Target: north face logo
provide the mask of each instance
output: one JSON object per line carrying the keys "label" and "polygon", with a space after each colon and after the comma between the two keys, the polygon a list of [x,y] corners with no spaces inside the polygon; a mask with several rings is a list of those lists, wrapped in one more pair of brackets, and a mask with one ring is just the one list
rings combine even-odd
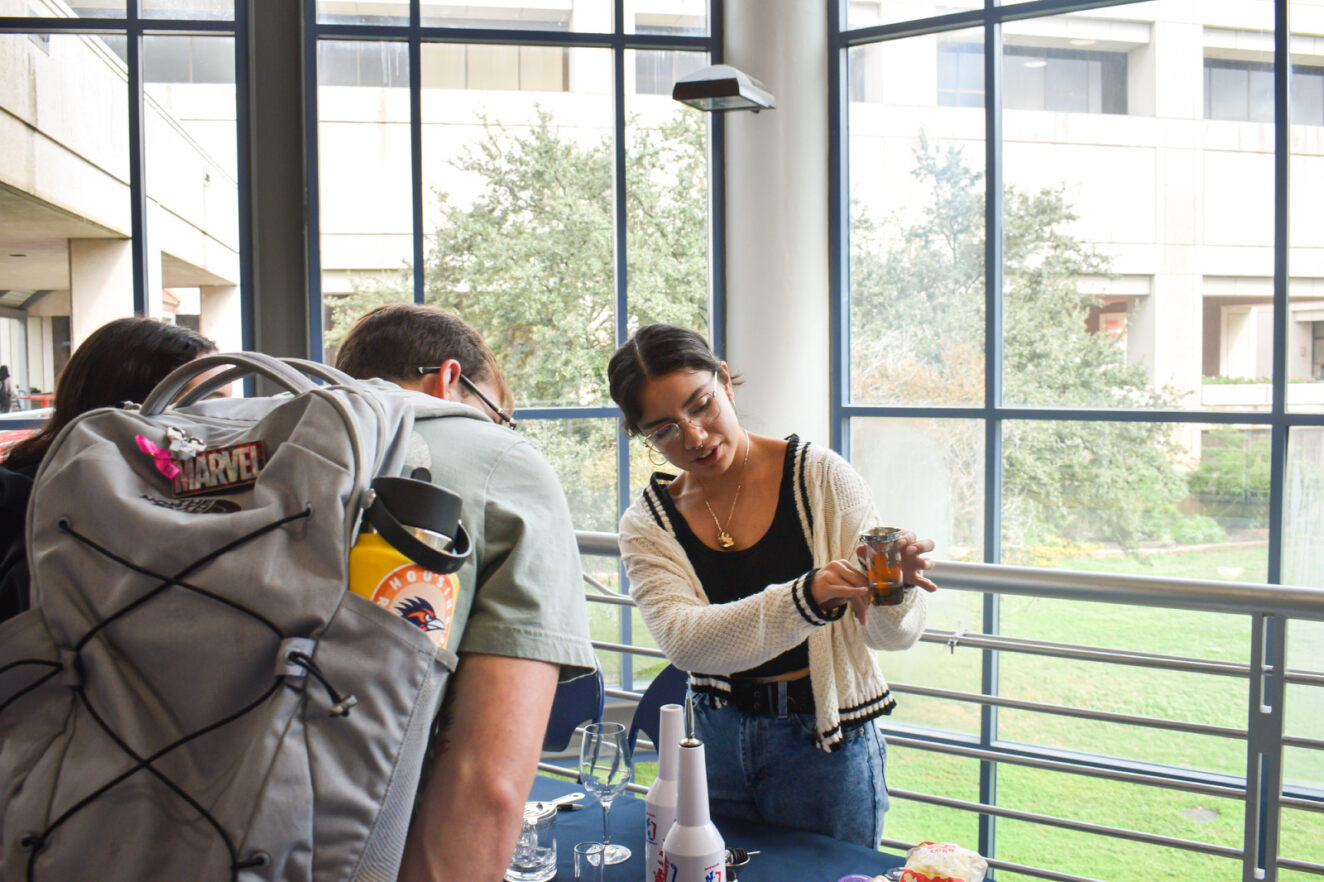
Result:
{"label": "north face logo", "polygon": [[154,505],[188,514],[225,514],[239,512],[242,508],[232,500],[205,498],[168,499],[143,494],[142,498]]}

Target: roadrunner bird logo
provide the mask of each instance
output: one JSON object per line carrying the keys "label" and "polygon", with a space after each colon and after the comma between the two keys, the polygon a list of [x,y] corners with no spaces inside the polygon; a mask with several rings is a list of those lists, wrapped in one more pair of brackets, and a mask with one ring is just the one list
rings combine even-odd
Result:
{"label": "roadrunner bird logo", "polygon": [[454,574],[440,574],[429,571],[416,564],[407,563],[392,570],[378,580],[370,598],[374,604],[387,610],[424,632],[437,646],[446,647],[459,593],[459,582]]}
{"label": "roadrunner bird logo", "polygon": [[445,624],[436,615],[431,604],[418,596],[412,596],[395,606],[395,610],[401,617],[415,625],[425,632],[445,629]]}

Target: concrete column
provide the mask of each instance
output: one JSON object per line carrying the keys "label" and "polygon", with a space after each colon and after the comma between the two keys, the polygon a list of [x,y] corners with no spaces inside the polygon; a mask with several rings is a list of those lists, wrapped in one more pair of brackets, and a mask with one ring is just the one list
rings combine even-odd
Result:
{"label": "concrete column", "polygon": [[776,97],[776,109],[759,113],[737,112],[726,115],[727,361],[746,378],[737,396],[743,421],[753,431],[781,437],[793,431],[814,442],[828,444],[830,420],[827,87],[827,5],[820,3],[768,3],[763,0],[729,0],[725,6],[725,62],[762,81]]}
{"label": "concrete column", "polygon": [[[146,315],[153,318],[167,318],[163,301],[163,285],[162,252],[155,245],[164,223],[162,219],[163,210],[157,202],[149,200],[147,206],[146,219],[146,247],[147,255],[145,272],[146,308]],[[127,314],[132,314],[132,306]]]}
{"label": "concrete column", "polygon": [[[1172,385],[1188,395],[1183,405],[1198,404],[1202,388],[1203,340],[1193,331],[1202,327],[1203,287],[1202,245],[1204,205],[1204,153],[1197,137],[1203,126],[1203,27],[1200,23],[1159,21],[1154,26],[1145,74],[1154,78],[1153,112],[1160,120],[1163,146],[1156,151],[1155,183],[1157,192],[1155,228],[1159,232],[1156,267],[1151,295],[1144,307],[1150,321],[1144,327],[1147,339],[1136,343],[1153,355],[1146,360],[1154,386]],[[1192,333],[1174,335],[1167,329],[1190,328]],[[1128,326],[1128,345],[1132,332]]]}
{"label": "concrete column", "polygon": [[1158,337],[1157,318],[1155,312],[1155,299],[1152,295],[1129,298],[1126,329],[1127,362],[1134,364],[1143,364],[1152,378],[1155,371],[1155,348]]}
{"label": "concrete column", "polygon": [[[123,239],[72,239],[68,241],[69,255],[71,342],[75,349],[96,329],[112,319],[132,315],[134,311],[131,243]],[[160,295],[158,290],[157,302],[159,307]]]}
{"label": "concrete column", "polygon": [[199,288],[201,306],[199,324],[201,334],[214,341],[220,351],[235,351],[243,348],[242,339],[241,308],[240,289],[236,286],[213,286]]}
{"label": "concrete column", "polygon": [[1289,380],[1308,380],[1312,378],[1313,330],[1311,321],[1300,321],[1293,318],[1288,324],[1287,372]]}
{"label": "concrete column", "polygon": [[26,321],[27,365],[25,388],[32,387],[52,392],[55,386],[54,365],[51,321],[49,317],[30,315]]}
{"label": "concrete column", "polygon": [[4,329],[5,348],[0,363],[7,365],[10,371],[10,382],[11,390],[15,395],[25,392],[29,386],[28,350],[27,337],[27,320],[15,318],[0,322]]}
{"label": "concrete column", "polygon": [[[602,50],[570,49],[569,54],[569,88],[572,93],[603,94],[610,96],[613,91],[614,75],[611,51]],[[610,32],[613,28],[611,3],[603,3],[598,0],[574,0],[571,11],[571,30],[582,31]],[[634,15],[631,4],[627,2],[627,17]]]}
{"label": "concrete column", "polygon": [[1153,114],[1159,118],[1198,120],[1203,119],[1204,73],[1204,25],[1199,21],[1157,20],[1153,26],[1150,48],[1137,54],[1145,60],[1141,74],[1154,77],[1149,87],[1153,90]]}

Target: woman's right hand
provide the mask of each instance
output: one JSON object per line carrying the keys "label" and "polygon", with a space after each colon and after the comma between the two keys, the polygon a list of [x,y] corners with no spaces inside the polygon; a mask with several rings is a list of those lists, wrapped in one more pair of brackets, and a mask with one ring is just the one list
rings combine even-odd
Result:
{"label": "woman's right hand", "polygon": [[854,613],[861,624],[865,624],[869,602],[868,578],[853,561],[840,559],[829,562],[816,573],[810,587],[815,603],[824,611],[831,610],[850,602]]}

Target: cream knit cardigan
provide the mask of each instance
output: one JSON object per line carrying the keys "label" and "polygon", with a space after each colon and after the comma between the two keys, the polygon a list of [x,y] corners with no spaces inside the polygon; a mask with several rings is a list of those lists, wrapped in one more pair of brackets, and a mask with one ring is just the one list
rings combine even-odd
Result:
{"label": "cream knit cardigan", "polygon": [[730,694],[729,674],[756,666],[808,640],[809,666],[816,709],[817,745],[831,752],[843,744],[843,729],[891,711],[895,703],[876,662],[873,650],[903,650],[917,642],[926,620],[926,591],[913,589],[898,607],[870,607],[864,627],[841,606],[825,617],[813,602],[808,589],[818,569],[833,559],[854,560],[857,536],[880,523],[868,487],[859,474],[834,451],[802,443],[792,435],[795,504],[816,568],[789,582],[770,585],[756,594],[728,603],[711,605],[657,495],[667,489],[653,481],[620,520],[620,546],[633,597],[648,630],[669,660],[690,674],[690,687],[722,697]]}

